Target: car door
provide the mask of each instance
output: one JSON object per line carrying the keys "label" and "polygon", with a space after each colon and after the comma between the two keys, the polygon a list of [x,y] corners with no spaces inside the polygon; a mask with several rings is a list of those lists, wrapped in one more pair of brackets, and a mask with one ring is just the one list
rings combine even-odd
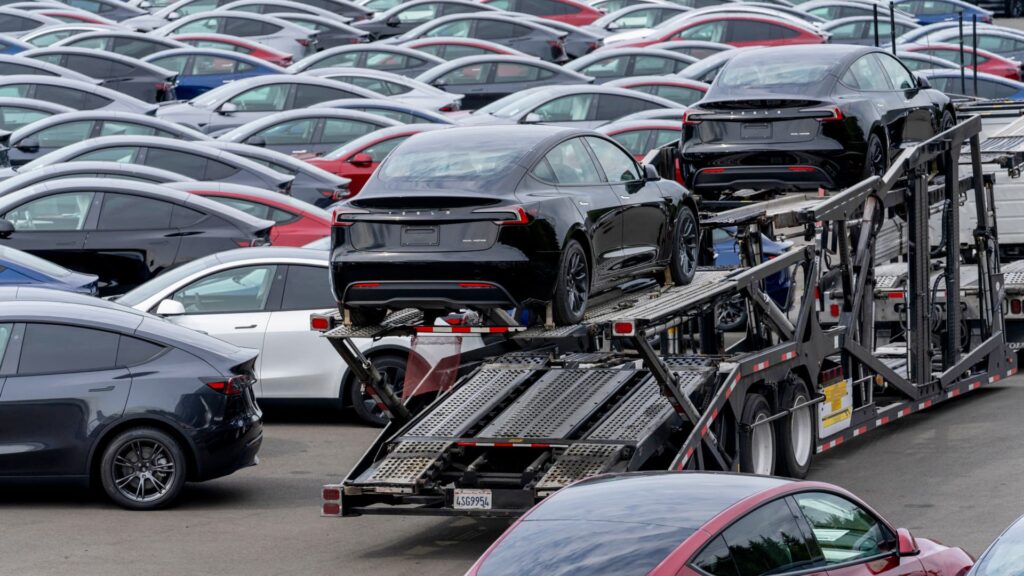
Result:
{"label": "car door", "polygon": [[345,366],[328,341],[309,329],[310,314],[327,312],[337,307],[328,282],[329,273],[326,265],[289,265],[286,272],[282,300],[279,308],[271,312],[264,340],[260,376],[263,397],[290,398],[337,398]]}
{"label": "car door", "polygon": [[98,211],[98,199],[93,192],[72,192],[37,197],[9,210],[3,217],[14,225],[14,231],[7,239],[0,239],[2,245],[22,250],[79,272],[92,273],[90,262],[84,258],[84,248],[90,214]]}
{"label": "car door", "polygon": [[66,146],[87,140],[92,133],[94,121],[89,120],[60,123],[29,134],[15,142],[11,142],[8,154],[12,166],[20,166],[48,153]]}
{"label": "car door", "polygon": [[432,85],[448,92],[465,95],[461,102],[461,107],[468,110],[480,108],[490,102],[510,93],[505,85],[500,85],[490,80],[493,64],[485,62],[478,62],[469,65],[457,68],[437,78]]}
{"label": "car door", "polygon": [[647,268],[656,265],[659,259],[659,251],[669,233],[668,227],[670,223],[668,203],[657,184],[645,181],[642,171],[632,157],[613,143],[597,137],[588,136],[584,138],[593,153],[610,189],[622,205],[622,239],[620,253],[615,259],[621,260],[621,273],[626,274],[633,270]]}
{"label": "car door", "polygon": [[105,295],[122,293],[150,279],[173,265],[181,240],[177,230],[170,225],[174,205],[165,201],[144,196],[108,192],[103,194],[98,217],[94,228],[89,231],[85,244],[85,250],[92,263],[94,273],[100,276],[100,292]]}
{"label": "car door", "polygon": [[805,492],[793,495],[791,499],[812,534],[816,549],[820,550],[830,576],[927,576],[924,567],[916,557],[900,556],[897,536],[892,529],[861,506],[841,496],[824,492]]}
{"label": "car door", "polygon": [[[173,323],[214,336],[237,346],[262,350],[265,335],[272,311],[278,306],[284,278],[284,267],[271,264],[241,265],[216,271],[174,289],[164,298],[182,303],[185,313],[166,317]],[[264,357],[262,353],[257,358],[256,369],[262,391],[262,368]]]}
{"label": "car door", "polygon": [[622,224],[622,203],[603,179],[599,170],[582,138],[572,138],[555,146],[540,160],[531,173],[536,179],[556,186],[559,193],[570,197],[583,217],[587,235],[591,243],[593,268],[591,276],[595,284],[606,282],[615,277],[621,264]]}
{"label": "car door", "polygon": [[876,54],[885,70],[890,83],[893,87],[896,96],[901,103],[905,117],[901,139],[901,145],[920,142],[932,137],[936,133],[941,117],[936,118],[936,106],[926,92],[918,87],[916,79],[912,73],[894,57],[884,53]]}
{"label": "car door", "polygon": [[886,132],[894,147],[899,145],[904,131],[905,105],[901,94],[893,90],[881,62],[875,53],[869,53],[854,61],[842,76],[840,81],[854,92],[837,94],[836,99],[840,101],[847,99],[866,99],[870,101],[885,126]]}
{"label": "car door", "polygon": [[278,123],[256,133],[246,139],[245,143],[258,145],[261,139],[265,148],[286,154],[295,155],[306,154],[313,140],[317,124],[317,118],[304,118]]}
{"label": "car door", "polygon": [[87,476],[91,444],[97,431],[117,420],[124,411],[131,383],[130,371],[117,365],[117,354],[120,336],[116,333],[73,325],[31,323],[27,324],[0,324],[0,352],[6,351],[0,370],[2,382],[0,393],[0,476]]}
{"label": "car door", "polygon": [[590,127],[597,124],[593,119],[594,113],[598,96],[594,94],[583,93],[559,97],[542,104],[524,116],[521,122],[526,123],[534,119],[539,123],[565,126]]}
{"label": "car door", "polygon": [[773,575],[784,576],[792,573],[804,576],[833,576],[824,567],[825,562],[812,536],[802,522],[795,507],[783,497],[761,505],[741,516],[713,538],[689,561],[690,565],[711,576],[748,576]]}

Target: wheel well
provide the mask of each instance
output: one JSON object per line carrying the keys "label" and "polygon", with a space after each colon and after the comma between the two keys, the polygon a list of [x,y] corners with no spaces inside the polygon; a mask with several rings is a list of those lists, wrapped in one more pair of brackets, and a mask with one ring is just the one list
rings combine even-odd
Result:
{"label": "wheel well", "polygon": [[186,438],[178,429],[164,421],[150,418],[133,418],[116,424],[104,433],[94,448],[89,465],[89,480],[91,485],[100,478],[99,469],[104,452],[112,439],[122,432],[135,428],[154,428],[166,433],[178,442],[186,458],[187,474],[186,478],[191,480],[198,471],[198,465],[193,448]]}
{"label": "wheel well", "polygon": [[[385,355],[403,356],[407,358],[414,351],[395,345],[389,345],[376,348],[366,354],[367,359],[371,361],[377,357]],[[342,407],[345,408],[351,406],[351,388],[355,382],[354,376],[351,371],[346,369],[342,386],[339,395]]]}

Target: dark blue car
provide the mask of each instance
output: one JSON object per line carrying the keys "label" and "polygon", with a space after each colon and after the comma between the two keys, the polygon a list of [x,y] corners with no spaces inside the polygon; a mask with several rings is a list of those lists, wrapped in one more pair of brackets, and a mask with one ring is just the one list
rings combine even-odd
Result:
{"label": "dark blue car", "polygon": [[896,3],[894,8],[913,14],[919,24],[925,25],[940,22],[958,20],[959,14],[963,13],[965,23],[970,23],[976,14],[979,23],[993,23],[993,12],[967,2],[959,0],[903,0]]}
{"label": "dark blue car", "polygon": [[211,48],[182,48],[158,52],[142,60],[179,73],[178,83],[175,89],[176,96],[182,100],[190,100],[212,89],[227,83],[252,77],[273,74],[287,74],[286,70],[264,60],[244,54]]}
{"label": "dark blue car", "polygon": [[985,73],[977,73],[977,94],[974,93],[974,72],[968,71],[963,82],[959,70],[950,69],[921,70],[917,73],[927,78],[932,87],[943,92],[948,95],[958,95],[975,96],[986,99],[1024,101],[1024,83],[999,76]]}
{"label": "dark blue car", "polygon": [[[713,230],[713,240],[716,266],[740,266],[739,246],[735,238],[735,228],[722,228]],[[787,312],[792,304],[794,293],[792,271],[787,269],[770,276],[765,280],[765,291],[783,312]],[[746,300],[741,297],[719,306],[717,313],[718,330],[726,332],[740,330],[745,326],[747,318]],[[787,251],[793,245],[788,242],[776,242],[762,235],[761,241],[764,254],[769,260]]]}
{"label": "dark blue car", "polygon": [[91,295],[97,295],[97,276],[75,272],[36,256],[13,248],[0,246],[0,286],[29,285]]}

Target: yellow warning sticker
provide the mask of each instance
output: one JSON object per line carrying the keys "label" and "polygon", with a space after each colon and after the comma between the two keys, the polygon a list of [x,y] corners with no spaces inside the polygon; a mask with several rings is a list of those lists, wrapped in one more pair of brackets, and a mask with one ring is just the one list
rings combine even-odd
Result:
{"label": "yellow warning sticker", "polygon": [[848,408],[842,410],[823,419],[822,425],[826,427],[832,426],[850,418],[852,414],[852,410]]}
{"label": "yellow warning sticker", "polygon": [[825,402],[829,404],[831,412],[836,412],[842,409],[843,401],[848,396],[847,381],[843,380],[835,384],[824,388],[823,393],[825,397]]}

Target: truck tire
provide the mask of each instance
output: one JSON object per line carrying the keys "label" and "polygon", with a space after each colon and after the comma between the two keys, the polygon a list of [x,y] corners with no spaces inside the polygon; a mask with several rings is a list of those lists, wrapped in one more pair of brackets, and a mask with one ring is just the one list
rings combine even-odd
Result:
{"label": "truck tire", "polygon": [[[351,404],[357,416],[364,422],[373,426],[382,427],[388,423],[389,419],[376,404],[372,397],[366,392],[364,384],[350,377],[351,382],[347,387]],[[372,362],[381,374],[385,382],[397,396],[401,398],[404,382],[406,367],[406,360],[396,355],[389,354],[372,357]]]}
{"label": "truck tire", "polygon": [[699,222],[693,210],[687,206],[682,206],[677,214],[673,236],[670,269],[673,283],[677,285],[686,285],[692,282],[696,272],[700,240],[700,233]]}
{"label": "truck tire", "polygon": [[[777,452],[779,456],[777,462],[777,474],[799,479],[806,477],[810,466],[814,451],[815,433],[812,406],[806,406],[776,422]],[[802,379],[793,376],[786,384],[781,394],[781,408],[788,409],[807,402],[811,399],[809,391]]]}
{"label": "truck tire", "polygon": [[772,416],[771,408],[766,398],[760,394],[752,393],[747,396],[740,419],[741,428],[739,436],[739,445],[740,467],[742,472],[764,475],[771,475],[775,473],[776,451],[776,445],[774,427],[770,424],[753,425]]}
{"label": "truck tire", "polygon": [[578,324],[584,317],[589,297],[591,275],[584,250],[578,241],[570,238],[561,254],[552,307],[555,324],[561,326]]}
{"label": "truck tire", "polygon": [[121,432],[111,440],[103,451],[100,463],[100,483],[107,496],[121,507],[132,510],[151,510],[166,507],[175,501],[184,486],[187,472],[185,455],[177,440],[161,430],[148,427],[138,427]]}

